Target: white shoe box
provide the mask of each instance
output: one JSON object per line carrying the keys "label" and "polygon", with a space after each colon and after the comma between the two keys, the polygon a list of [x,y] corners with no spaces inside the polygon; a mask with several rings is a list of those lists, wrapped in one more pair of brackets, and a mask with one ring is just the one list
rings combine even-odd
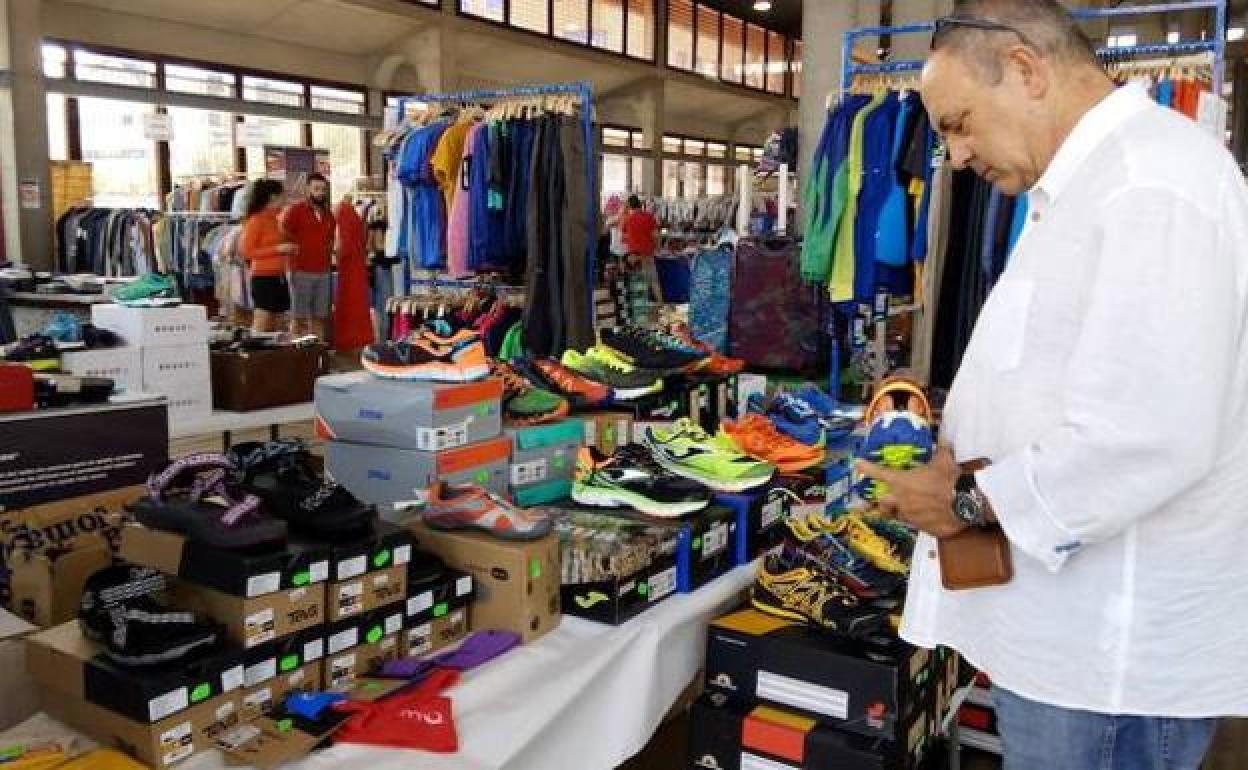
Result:
{"label": "white shoe box", "polygon": [[61,368],[67,373],[81,377],[101,377],[114,380],[117,390],[127,392],[141,392],[143,388],[143,377],[142,354],[140,348],[131,346],[115,348],[64,352],[61,357]]}
{"label": "white shoe box", "polygon": [[207,419],[212,411],[211,367],[209,349],[205,341],[199,343],[154,347],[144,347],[141,352],[142,364],[142,391],[164,395],[169,401],[169,419],[171,427]]}
{"label": "white shoe box", "polygon": [[98,327],[112,331],[120,336],[127,345],[143,348],[206,344],[209,334],[209,326],[205,308],[200,305],[186,305],[150,308],[130,307],[114,304],[100,304],[92,306],[92,323]]}

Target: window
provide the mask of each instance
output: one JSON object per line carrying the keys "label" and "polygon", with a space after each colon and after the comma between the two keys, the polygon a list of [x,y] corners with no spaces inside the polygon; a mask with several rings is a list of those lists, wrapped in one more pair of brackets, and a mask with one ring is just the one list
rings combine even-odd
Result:
{"label": "window", "polygon": [[602,172],[601,197],[604,202],[614,194],[625,194],[631,191],[629,175],[630,176],[631,159],[627,156],[604,153],[602,157],[603,170]]}
{"label": "window", "polygon": [[705,167],[703,164],[694,162],[684,162],[684,176],[683,197],[687,199],[692,199],[702,197],[703,193],[703,175]]}
{"label": "window", "polygon": [[694,10],[692,0],[669,0],[668,11],[668,66],[679,69],[689,70],[693,68],[693,40]]}
{"label": "window", "polygon": [[763,160],[764,150],[762,147],[756,147],[751,149],[751,159],[753,163],[757,165]]}
{"label": "window", "polygon": [[669,198],[679,198],[683,171],[683,164],[681,161],[669,160],[663,160],[663,184],[662,197]]}
{"label": "window", "polygon": [[722,196],[728,194],[729,167],[721,165],[707,165],[707,173],[706,196]]}
{"label": "window", "polygon": [[68,56],[67,51],[63,46],[51,44],[42,44],[43,73],[45,77],[60,79],[66,77]]}
{"label": "window", "polygon": [[624,11],[624,0],[593,0],[592,15],[592,24],[593,28],[591,42],[594,47],[619,53],[624,53],[624,30],[625,26]]}
{"label": "window", "polygon": [[727,145],[716,142],[707,142],[706,147],[708,157],[714,159],[725,159],[727,156]]}
{"label": "window", "polygon": [[749,163],[753,161],[755,149],[757,151],[761,160],[761,148],[756,148],[746,145],[737,145],[734,152],[734,159],[739,163]]}
{"label": "window", "polygon": [[193,67],[169,64],[164,66],[165,76],[165,88],[169,91],[226,98],[235,98],[235,77],[232,73],[215,71]]}
{"label": "window", "polygon": [[128,86],[151,88],[156,87],[156,74],[157,66],[155,62],[98,54],[78,49],[75,53],[75,77],[79,80]]}
{"label": "window", "polygon": [[548,0],[511,0],[510,13],[510,24],[516,27],[549,35],[549,9]]}
{"label": "window", "polygon": [[793,55],[791,64],[792,78],[792,96],[799,99],[801,95],[801,82],[803,66],[803,43],[799,40],[795,40],[793,46]]}
{"label": "window", "polygon": [[753,24],[746,24],[746,52],[744,74],[744,84],[750,87],[760,89],[764,88],[765,50],[765,34],[764,29]]}
{"label": "window", "polygon": [[604,146],[619,147],[628,147],[630,143],[631,132],[627,129],[623,129],[608,127],[602,128],[602,143]]}
{"label": "window", "polygon": [[554,0],[554,7],[552,33],[555,37],[583,44],[589,44],[589,31],[588,0]]}
{"label": "window", "polygon": [[721,78],[725,81],[740,84],[742,80],[742,70],[744,50],[744,23],[740,19],[724,14],[723,19]]}
{"label": "window", "polygon": [[48,129],[49,155],[49,160],[69,160],[68,144],[67,98],[64,94],[48,93],[46,97]]}
{"label": "window", "polygon": [[766,81],[766,90],[772,93],[779,94],[785,94],[785,77],[788,65],[787,47],[784,35],[768,30],[766,34],[767,50]]}
{"label": "window", "polygon": [[664,154],[675,155],[683,154],[683,140],[679,137],[669,136],[665,135],[662,140],[662,149]]}
{"label": "window", "polygon": [[312,85],[310,91],[312,109],[349,114],[361,115],[366,112],[366,95],[364,91],[349,90]]}
{"label": "window", "polygon": [[143,137],[143,116],[154,111],[150,105],[122,101],[82,97],[78,101],[82,125],[92,127],[81,137],[83,160],[93,164],[93,201],[95,206],[124,208],[133,207],[157,208],[160,201],[155,143]]}
{"label": "window", "polygon": [[362,129],[347,126],[313,123],[312,128],[313,147],[319,149],[328,149],[330,157],[331,193],[336,200],[347,192],[354,190],[356,180],[365,175]]}
{"label": "window", "polygon": [[169,107],[168,111],[171,123],[172,139],[169,144],[170,173],[175,182],[182,177],[197,175],[219,174],[234,171],[236,160],[232,130],[235,121],[232,113],[177,107]]}
{"label": "window", "polygon": [[642,193],[649,185],[649,180],[653,166],[653,160],[649,158],[633,157],[631,160],[631,185],[630,192],[637,193]]}
{"label": "window", "polygon": [[460,9],[462,13],[483,18],[494,21],[505,22],[505,7],[504,0],[460,0]]}
{"label": "window", "polygon": [[243,100],[266,103],[299,108],[304,106],[304,87],[302,83],[247,76],[243,77]]}
{"label": "window", "polygon": [[242,125],[256,127],[255,143],[245,146],[247,176],[252,179],[266,177],[263,149],[264,145],[283,146],[303,146],[303,130],[301,122],[277,118],[253,116],[243,116]]}
{"label": "window", "polygon": [[719,44],[720,36],[719,23],[720,13],[698,4],[696,19],[697,28],[696,57],[695,69],[699,73],[709,78],[716,79],[719,73]]}
{"label": "window", "polygon": [[684,153],[687,155],[700,156],[704,156],[706,151],[706,142],[701,140],[689,139],[684,139]]}
{"label": "window", "polygon": [[651,144],[644,131],[636,130],[632,132],[632,145],[634,149],[638,149],[647,150],[651,148]]}
{"label": "window", "polygon": [[654,0],[627,0],[627,48],[626,52],[629,56],[649,61],[654,59],[654,46],[655,24]]}

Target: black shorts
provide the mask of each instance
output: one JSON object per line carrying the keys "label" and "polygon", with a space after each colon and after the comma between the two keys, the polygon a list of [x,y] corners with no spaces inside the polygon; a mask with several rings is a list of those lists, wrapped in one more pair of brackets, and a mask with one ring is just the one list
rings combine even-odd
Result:
{"label": "black shorts", "polygon": [[291,297],[288,283],[285,276],[252,276],[251,281],[251,289],[253,304],[256,309],[279,314],[288,312],[291,305]]}

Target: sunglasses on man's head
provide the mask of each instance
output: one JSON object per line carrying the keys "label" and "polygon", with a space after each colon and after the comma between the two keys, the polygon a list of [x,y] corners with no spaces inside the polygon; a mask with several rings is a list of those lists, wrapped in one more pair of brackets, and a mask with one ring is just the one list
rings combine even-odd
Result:
{"label": "sunglasses on man's head", "polygon": [[932,41],[932,48],[936,49],[943,35],[954,29],[960,28],[994,32],[1006,32],[1014,34],[1026,45],[1033,48],[1035,47],[1031,40],[1020,30],[1015,27],[989,19],[956,15],[942,17],[935,20]]}

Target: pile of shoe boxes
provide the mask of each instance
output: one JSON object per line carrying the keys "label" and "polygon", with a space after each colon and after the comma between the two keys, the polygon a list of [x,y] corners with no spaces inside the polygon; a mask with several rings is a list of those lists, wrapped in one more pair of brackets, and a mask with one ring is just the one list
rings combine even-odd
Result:
{"label": "pile of shoe boxes", "polygon": [[208,342],[209,328],[205,308],[199,305],[147,308],[129,307],[113,304],[92,305],[92,324],[113,332],[125,343],[123,347],[76,353],[63,357],[62,365],[71,375],[111,377],[129,391],[139,391],[167,396],[169,404],[169,423],[172,428],[208,419],[212,411],[211,367]]}
{"label": "pile of shoe boxes", "polygon": [[577,456],[583,445],[586,422],[575,417],[547,424],[521,427],[509,427],[504,429],[512,444],[509,484],[509,494],[517,505],[527,508],[567,498],[570,494],[575,475]]}
{"label": "pile of shoe boxes", "polygon": [[689,767],[728,770],[756,767],[833,770],[909,770],[920,766],[933,744],[957,681],[957,656],[941,649],[933,653],[899,641],[865,646],[746,608],[713,621],[708,636],[705,694],[692,711]]}
{"label": "pile of shoe boxes", "polygon": [[501,413],[502,381],[495,379],[459,384],[396,381],[377,378],[365,372],[325,376],[316,382],[315,395],[318,433],[326,440],[326,472],[365,503],[401,508],[425,501],[428,488],[436,481],[455,483],[476,483],[502,496],[508,492],[511,440],[502,434]]}

